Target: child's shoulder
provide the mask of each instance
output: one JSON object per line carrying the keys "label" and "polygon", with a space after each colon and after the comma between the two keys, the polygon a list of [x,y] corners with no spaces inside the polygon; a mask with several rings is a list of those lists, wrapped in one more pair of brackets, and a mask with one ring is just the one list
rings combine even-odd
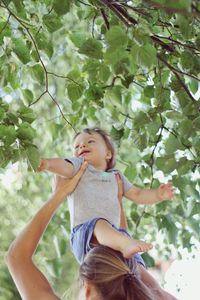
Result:
{"label": "child's shoulder", "polygon": [[68,158],[65,158],[65,162],[66,161],[72,164],[74,168],[75,172],[77,172],[80,168],[84,160],[84,158],[80,157],[72,157]]}

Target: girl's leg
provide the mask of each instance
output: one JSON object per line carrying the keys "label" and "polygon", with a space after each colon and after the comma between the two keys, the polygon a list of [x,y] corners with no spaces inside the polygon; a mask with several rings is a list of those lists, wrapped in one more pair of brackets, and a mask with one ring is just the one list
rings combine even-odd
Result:
{"label": "girl's leg", "polygon": [[141,279],[144,283],[145,285],[149,287],[154,294],[156,298],[154,299],[159,300],[177,300],[177,298],[176,298],[161,288],[161,287],[158,283],[148,271],[140,264],[138,264],[139,274],[140,272]]}
{"label": "girl's leg", "polygon": [[112,227],[110,223],[103,219],[99,219],[95,225],[93,234],[96,239],[98,243],[109,247],[113,249],[121,252],[125,258],[131,258],[135,253],[140,252],[145,252],[151,249],[152,245],[148,243],[130,238],[130,237],[119,232]]}

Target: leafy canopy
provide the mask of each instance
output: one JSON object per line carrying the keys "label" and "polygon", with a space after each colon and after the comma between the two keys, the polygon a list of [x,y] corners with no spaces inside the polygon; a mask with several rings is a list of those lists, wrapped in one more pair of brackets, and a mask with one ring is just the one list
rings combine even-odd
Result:
{"label": "leafy canopy", "polygon": [[[192,0],[111,1],[27,0],[21,1],[1,0],[0,5],[0,70],[1,74],[0,103],[0,166],[3,173],[13,163],[25,161],[29,170],[36,170],[41,156],[64,157],[70,154],[70,142],[74,133],[84,127],[98,125],[108,130],[116,142],[118,150],[117,165],[134,184],[143,187],[157,187],[160,181],[171,180],[176,189],[177,194],[175,202],[165,202],[149,207],[138,206],[129,203],[125,205],[131,231],[135,237],[145,238],[147,232],[163,257],[171,256],[172,244],[178,249],[184,248],[191,249],[195,239],[199,239],[199,218],[200,206],[199,197],[200,133],[200,103],[199,99],[200,63],[200,35],[199,30],[200,2]],[[16,196],[9,191],[1,193],[10,193],[10,206],[19,205],[14,221],[11,207],[4,207],[5,220],[1,220],[1,228],[10,223],[4,245],[5,250],[11,240],[11,228],[21,217],[21,204],[25,205],[27,214],[31,215],[37,206],[29,207],[30,203],[26,201],[33,194],[41,199],[47,194],[33,183],[44,181],[44,188],[47,192],[49,184],[40,174],[28,173],[20,197],[16,201]],[[63,278],[63,263],[67,242],[62,232],[55,234],[56,223],[52,223],[47,236],[54,236],[55,258],[43,265],[53,277]],[[63,208],[58,215],[59,222],[69,222],[68,210]],[[156,239],[158,231],[164,232],[166,238],[162,247]],[[6,287],[7,299],[17,299],[14,291]],[[146,253],[145,258],[150,265],[154,261]],[[2,281],[8,287],[9,279],[3,275]],[[48,249],[49,243],[47,239],[42,246]],[[37,251],[47,257],[42,247]],[[69,270],[73,270],[74,266],[70,264]],[[23,169],[24,179],[27,172]],[[69,224],[64,223],[67,229]]]}

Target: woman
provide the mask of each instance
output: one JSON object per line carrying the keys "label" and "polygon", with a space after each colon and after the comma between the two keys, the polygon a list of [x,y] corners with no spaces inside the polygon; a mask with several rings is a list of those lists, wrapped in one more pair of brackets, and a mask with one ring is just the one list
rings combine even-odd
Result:
{"label": "woman", "polygon": [[[78,173],[71,179],[65,179],[58,177],[56,179],[54,191],[49,199],[39,210],[11,245],[6,256],[6,262],[14,281],[22,298],[26,300],[51,300],[60,299],[54,292],[47,279],[33,263],[32,257],[43,234],[48,224],[55,212],[66,196],[72,192],[78,183],[88,164],[84,163]],[[129,300],[133,299],[138,300],[155,300],[159,299],[153,295],[148,287],[141,281],[139,272],[137,270],[137,266],[134,261],[124,259],[120,253],[103,246],[96,246],[89,252],[80,268],[80,278],[81,284],[79,299],[84,300]]]}

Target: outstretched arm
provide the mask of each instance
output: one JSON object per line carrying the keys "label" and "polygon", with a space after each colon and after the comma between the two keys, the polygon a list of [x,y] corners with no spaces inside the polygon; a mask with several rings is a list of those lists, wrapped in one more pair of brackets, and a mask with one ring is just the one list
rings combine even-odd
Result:
{"label": "outstretched arm", "polygon": [[142,189],[135,187],[133,187],[126,192],[125,197],[139,204],[152,204],[161,202],[165,200],[169,200],[173,199],[174,196],[172,184],[170,183],[166,183],[168,184],[161,184],[159,188],[155,189]]}
{"label": "outstretched arm", "polygon": [[37,247],[39,241],[45,231],[48,224],[59,206],[63,201],[66,195],[70,194],[74,189],[78,183],[88,164],[84,163],[78,173],[71,179],[64,179],[57,176],[54,192],[47,202],[41,207],[24,229],[16,238],[12,243],[8,251],[6,258],[6,262],[10,272],[21,296],[25,300],[33,300],[38,299],[43,300],[52,300],[59,299],[53,291],[48,281],[45,277],[33,263],[32,257]]}
{"label": "outstretched arm", "polygon": [[51,158],[49,159],[42,159],[39,166],[38,165],[38,170],[39,172],[44,171],[49,171],[60,176],[67,177],[65,178],[69,178],[73,175],[74,169],[73,165],[69,162],[65,161],[64,159],[58,158]]}

